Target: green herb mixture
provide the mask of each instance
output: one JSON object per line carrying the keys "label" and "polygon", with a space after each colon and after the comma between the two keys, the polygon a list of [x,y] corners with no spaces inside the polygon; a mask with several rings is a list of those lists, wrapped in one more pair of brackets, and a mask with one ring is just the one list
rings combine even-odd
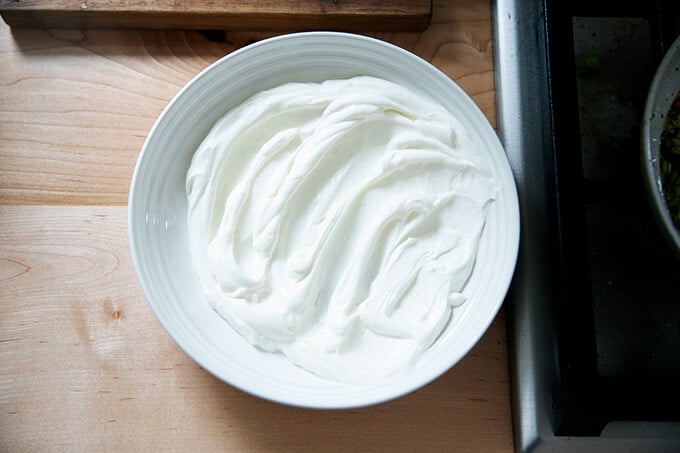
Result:
{"label": "green herb mixture", "polygon": [[660,162],[660,172],[663,191],[667,206],[674,224],[680,231],[680,93],[678,93],[668,112],[661,137],[660,150],[661,157]]}

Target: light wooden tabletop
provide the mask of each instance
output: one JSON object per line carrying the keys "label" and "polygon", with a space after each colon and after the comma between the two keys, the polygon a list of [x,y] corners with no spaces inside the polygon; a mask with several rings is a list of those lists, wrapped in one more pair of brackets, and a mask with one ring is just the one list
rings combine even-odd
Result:
{"label": "light wooden tabletop", "polygon": [[[461,363],[433,383],[403,398],[368,408],[340,411],[316,411],[287,407],[252,397],[210,376],[181,351],[161,327],[142,295],[131,261],[127,237],[127,196],[134,165],[146,134],[163,107],[192,76],[223,55],[251,41],[266,37],[266,33],[227,32],[225,42],[213,43],[197,32],[36,30],[11,30],[2,22],[0,34],[0,451],[154,451],[512,451],[512,439],[505,328],[503,310],[480,342]],[[432,26],[422,33],[376,34],[429,60],[458,82],[495,124],[490,5],[474,0],[436,1]]]}

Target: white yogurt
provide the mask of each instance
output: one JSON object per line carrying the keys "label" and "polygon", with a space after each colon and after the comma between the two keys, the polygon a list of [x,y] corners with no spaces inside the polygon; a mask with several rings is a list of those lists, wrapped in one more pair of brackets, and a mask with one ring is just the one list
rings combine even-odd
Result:
{"label": "white yogurt", "polygon": [[474,264],[489,205],[497,189],[484,160],[460,123],[444,109],[398,85],[368,76],[313,84],[291,83],[258,93],[219,119],[196,152],[187,174],[188,224],[193,265],[209,304],[248,341],[266,351],[281,351],[295,364],[323,377],[349,383],[370,383],[404,372],[429,348],[449,322],[455,307],[466,301],[465,285]]}

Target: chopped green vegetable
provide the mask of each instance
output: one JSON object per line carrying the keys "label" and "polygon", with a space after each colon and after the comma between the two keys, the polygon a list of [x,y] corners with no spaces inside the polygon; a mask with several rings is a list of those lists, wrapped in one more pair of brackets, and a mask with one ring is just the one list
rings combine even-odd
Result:
{"label": "chopped green vegetable", "polygon": [[660,174],[665,201],[675,227],[680,231],[680,93],[678,93],[667,114],[661,137],[660,150]]}

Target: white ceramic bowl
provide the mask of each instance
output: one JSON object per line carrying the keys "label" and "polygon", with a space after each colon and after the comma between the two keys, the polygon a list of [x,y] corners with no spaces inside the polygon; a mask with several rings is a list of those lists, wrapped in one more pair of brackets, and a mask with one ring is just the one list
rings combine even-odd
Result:
{"label": "white ceramic bowl", "polygon": [[[486,118],[467,95],[444,74],[422,59],[396,46],[364,36],[327,32],[313,32],[288,35],[268,39],[234,52],[214,63],[191,80],[167,106],[149,133],[136,165],[129,196],[129,236],[133,260],[145,296],[163,326],[179,346],[201,366],[225,382],[262,398],[297,406],[321,408],[342,408],[363,406],[388,400],[408,393],[432,381],[458,362],[475,344],[487,329],[502,304],[514,270],[519,240],[519,219],[517,195],[512,174],[501,144]],[[464,292],[470,299],[455,311],[451,321],[435,344],[423,355],[409,374],[398,380],[366,386],[353,386],[325,380],[292,365],[283,355],[262,352],[243,340],[204,300],[191,266],[186,223],[187,205],[184,188],[185,175],[194,151],[218,118],[256,92],[292,81],[308,82],[351,77],[358,75],[371,75],[401,84],[449,109],[466,127],[489,163],[493,178],[501,185],[499,195],[490,208],[475,267]]]}

